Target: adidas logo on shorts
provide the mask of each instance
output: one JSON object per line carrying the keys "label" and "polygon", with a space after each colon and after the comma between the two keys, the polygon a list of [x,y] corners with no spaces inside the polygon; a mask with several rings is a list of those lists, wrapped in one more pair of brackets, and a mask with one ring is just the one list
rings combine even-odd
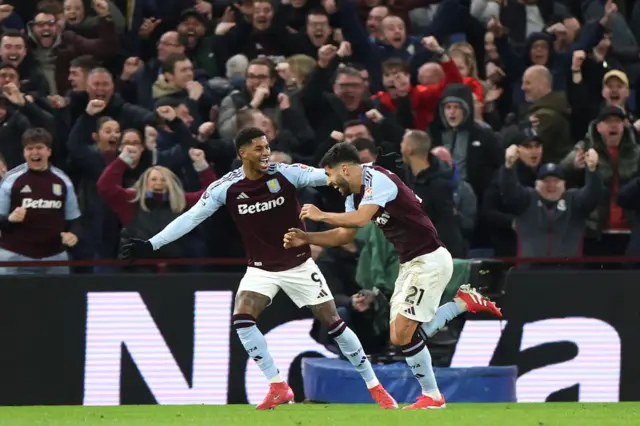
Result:
{"label": "adidas logo on shorts", "polygon": [[412,315],[415,315],[415,310],[413,306],[409,308],[404,311],[404,313]]}
{"label": "adidas logo on shorts", "polygon": [[327,297],[328,295],[328,293],[323,289],[321,289],[319,294],[317,298]]}

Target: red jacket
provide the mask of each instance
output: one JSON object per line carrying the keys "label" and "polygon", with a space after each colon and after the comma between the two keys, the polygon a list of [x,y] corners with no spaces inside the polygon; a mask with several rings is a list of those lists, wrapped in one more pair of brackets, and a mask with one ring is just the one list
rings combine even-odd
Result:
{"label": "red jacket", "polygon": [[[412,86],[409,93],[413,110],[414,119],[413,120],[414,128],[420,130],[426,130],[428,125],[433,119],[438,106],[439,100],[446,86],[453,83],[462,83],[463,81],[456,64],[452,59],[447,62],[440,63],[444,72],[444,78],[441,83],[430,85],[420,85]],[[378,100],[391,112],[396,112],[396,101],[386,92],[381,91],[371,97]]]}
{"label": "red jacket", "polygon": [[485,97],[484,88],[482,84],[478,79],[471,77],[465,77],[462,82],[466,85],[471,88],[474,95],[484,106],[485,101]]}

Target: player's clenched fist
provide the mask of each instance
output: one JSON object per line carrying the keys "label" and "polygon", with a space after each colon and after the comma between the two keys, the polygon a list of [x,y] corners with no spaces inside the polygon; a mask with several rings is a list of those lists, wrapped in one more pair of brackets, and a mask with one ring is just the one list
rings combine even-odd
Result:
{"label": "player's clenched fist", "polygon": [[8,220],[12,223],[21,223],[23,222],[25,218],[27,213],[27,209],[23,207],[18,207],[9,215]]}
{"label": "player's clenched fist", "polygon": [[300,218],[301,220],[308,219],[315,221],[323,221],[323,212],[315,206],[311,204],[306,204],[301,208]]}
{"label": "player's clenched fist", "polygon": [[507,148],[505,155],[505,165],[507,168],[511,168],[515,164],[519,157],[519,148],[517,145],[513,144]]}
{"label": "player's clenched fist", "polygon": [[284,248],[288,249],[302,246],[308,243],[308,237],[307,233],[297,228],[290,228],[284,236]]}

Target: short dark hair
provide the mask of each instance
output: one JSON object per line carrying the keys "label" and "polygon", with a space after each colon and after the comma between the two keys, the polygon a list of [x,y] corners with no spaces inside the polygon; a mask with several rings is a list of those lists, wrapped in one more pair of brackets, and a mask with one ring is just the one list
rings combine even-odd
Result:
{"label": "short dark hair", "polygon": [[124,135],[129,133],[133,133],[137,135],[140,140],[144,143],[144,139],[141,131],[137,129],[133,128],[128,128],[126,129],[121,131],[121,137],[124,138]]}
{"label": "short dark hair", "polygon": [[179,62],[188,60],[188,58],[185,54],[177,53],[169,54],[162,64],[162,72],[165,73],[174,74],[175,70],[175,65]]}
{"label": "short dark hair", "polygon": [[20,77],[20,73],[17,67],[13,66],[13,65],[8,63],[4,63],[0,62],[0,70],[3,69],[10,69],[14,70]]}
{"label": "short dark hair", "polygon": [[55,16],[60,14],[64,12],[64,8],[63,7],[62,2],[54,0],[42,0],[37,3],[36,8],[36,13],[50,14]]}
{"label": "short dark hair", "polygon": [[99,132],[105,123],[109,122],[110,121],[116,121],[117,123],[117,120],[114,120],[112,117],[108,116],[101,116],[97,121],[96,132]]}
{"label": "short dark hair", "polygon": [[366,127],[367,125],[364,121],[357,119],[353,119],[355,120],[350,120],[344,123],[343,128],[343,130],[346,130],[348,128],[362,125]]}
{"label": "short dark hair", "polygon": [[385,60],[382,64],[383,75],[388,75],[397,72],[407,73],[407,74],[411,73],[410,67],[408,62],[402,60],[397,58],[390,58],[392,59]]}
{"label": "short dark hair", "polygon": [[156,100],[154,104],[154,108],[156,109],[163,106],[168,106],[173,108],[177,108],[181,105],[185,105],[189,102],[186,98],[178,96],[164,96]]}
{"label": "short dark hair", "polygon": [[376,154],[377,152],[377,148],[375,144],[372,140],[365,138],[358,138],[349,143],[351,143],[358,151],[369,150],[372,154]]}
{"label": "short dark hair", "polygon": [[252,143],[253,140],[257,138],[266,137],[265,133],[261,130],[255,127],[245,127],[238,132],[236,136],[234,141],[237,153],[241,148]]}
{"label": "short dark hair", "polygon": [[307,23],[308,21],[309,16],[324,16],[328,18],[329,20],[329,15],[324,9],[320,7],[315,7],[317,8],[312,8],[307,14]]}
{"label": "short dark hair", "polygon": [[359,63],[353,62],[349,62],[344,64],[346,65],[346,66],[354,69],[360,72],[364,71],[368,71],[368,69],[366,67]]}
{"label": "short dark hair", "polygon": [[350,66],[345,66],[337,69],[336,74],[335,72],[334,82],[338,80],[338,79],[341,75],[345,75],[351,77],[357,77],[362,79],[362,76],[360,75],[360,71]]}
{"label": "short dark hair", "polygon": [[88,55],[82,55],[75,58],[70,61],[70,67],[81,68],[87,72],[91,71],[99,65],[98,61],[91,55],[87,54]]}
{"label": "short dark hair", "polygon": [[358,149],[350,143],[344,142],[340,142],[331,147],[321,160],[319,166],[332,168],[342,163],[360,164],[360,158]]}
{"label": "short dark hair", "polygon": [[52,137],[50,133],[46,130],[42,128],[31,128],[24,132],[21,139],[22,145],[24,147],[35,144],[42,143],[51,149],[52,143]]}
{"label": "short dark hair", "polygon": [[27,42],[27,39],[21,31],[16,29],[6,29],[0,36],[0,43],[5,37],[16,38],[21,38],[25,44],[26,46]]}
{"label": "short dark hair", "polygon": [[250,61],[247,67],[247,71],[248,73],[248,68],[252,65],[256,65],[265,66],[268,68],[269,76],[271,79],[276,78],[277,75],[274,63],[273,61],[267,58],[261,57],[262,58],[257,58]]}

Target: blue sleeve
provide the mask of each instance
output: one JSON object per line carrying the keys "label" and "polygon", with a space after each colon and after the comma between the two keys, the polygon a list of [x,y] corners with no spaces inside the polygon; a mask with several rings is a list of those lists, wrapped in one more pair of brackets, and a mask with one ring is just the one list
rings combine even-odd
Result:
{"label": "blue sleeve", "polygon": [[149,240],[154,250],[156,250],[180,238],[190,232],[197,226],[213,214],[222,206],[226,203],[226,194],[231,182],[223,177],[211,184],[203,194],[198,202],[186,212],[181,215],[174,220],[161,231]]}
{"label": "blue sleeve", "polygon": [[77,198],[74,188],[71,182],[65,179],[65,183],[67,191],[67,194],[65,202],[65,220],[74,220],[80,217],[81,215]]}
{"label": "blue sleeve", "polygon": [[74,220],[80,217],[81,215],[77,198],[72,181],[63,171],[55,167],[51,168],[52,173],[62,180],[66,188],[66,196],[64,208],[65,210],[65,220]]}
{"label": "blue sleeve", "polygon": [[327,186],[327,178],[324,169],[322,169],[311,167],[301,164],[297,164],[289,165],[281,163],[272,163],[276,165],[276,170],[280,173],[297,188],[301,188],[309,186],[315,187],[320,186]]}
{"label": "blue sleeve", "polygon": [[397,185],[388,177],[381,173],[376,171],[366,172],[364,173],[369,173],[369,177],[365,176],[365,187],[363,197],[360,206],[365,205],[377,205],[384,208],[388,202],[392,201],[397,197],[398,191]]}
{"label": "blue sleeve", "polygon": [[0,187],[0,216],[9,216],[10,212],[11,202],[11,192],[13,184],[16,181],[10,177],[2,180]]}
{"label": "blue sleeve", "polygon": [[351,212],[356,211],[354,203],[353,195],[349,195],[345,200],[345,212]]}

